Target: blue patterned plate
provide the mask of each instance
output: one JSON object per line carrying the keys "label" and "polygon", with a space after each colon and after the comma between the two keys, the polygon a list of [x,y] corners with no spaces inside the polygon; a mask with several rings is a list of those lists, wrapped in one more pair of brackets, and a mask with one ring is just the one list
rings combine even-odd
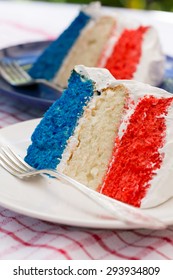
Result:
{"label": "blue patterned plate", "polygon": [[[21,88],[15,88],[6,83],[3,79],[0,78],[0,94],[3,94],[9,97],[23,102],[27,102],[27,104],[32,106],[36,106],[42,109],[47,109],[56,99],[60,97],[61,93],[57,94],[57,92],[52,89],[48,89],[45,85],[40,86],[36,85],[28,88],[25,87]],[[35,42],[17,45],[13,46],[0,50],[0,59],[7,60],[13,60],[17,61],[21,65],[26,65],[24,66],[30,65],[34,62],[40,53],[49,45],[50,41]],[[173,58],[169,56],[166,56],[166,62],[165,77],[163,83],[159,86],[172,93],[173,93]]]}

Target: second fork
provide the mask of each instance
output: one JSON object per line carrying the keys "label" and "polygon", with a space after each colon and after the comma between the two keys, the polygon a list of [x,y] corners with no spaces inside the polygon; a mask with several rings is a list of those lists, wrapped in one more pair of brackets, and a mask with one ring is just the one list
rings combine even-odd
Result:
{"label": "second fork", "polygon": [[3,79],[6,81],[11,85],[15,87],[22,87],[27,86],[25,87],[35,84],[43,84],[57,91],[61,92],[65,89],[57,85],[53,84],[53,83],[43,79],[34,79],[19,65],[16,61],[6,62],[1,61],[0,64],[0,73]]}

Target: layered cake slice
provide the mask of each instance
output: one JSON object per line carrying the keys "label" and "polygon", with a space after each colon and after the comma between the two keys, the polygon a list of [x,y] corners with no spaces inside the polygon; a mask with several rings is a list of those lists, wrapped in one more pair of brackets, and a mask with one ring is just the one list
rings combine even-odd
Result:
{"label": "layered cake slice", "polygon": [[173,130],[173,99],[172,95],[165,91],[142,83],[126,80],[115,80],[108,70],[99,68],[89,68],[82,66],[76,66],[72,72],[67,89],[63,93],[61,97],[49,109],[35,130],[32,136],[32,143],[28,149],[25,160],[31,165],[38,169],[47,168],[57,169],[67,175],[89,187],[103,194],[113,198],[135,206],[144,208],[153,207],[167,200],[173,194],[172,187]]}
{"label": "layered cake slice", "polygon": [[123,15],[115,13],[110,10],[106,11],[97,2],[83,7],[79,14],[62,34],[46,48],[30,70],[30,75],[34,78],[43,78],[49,80],[63,87],[67,87],[67,81],[74,66],[81,64],[90,67],[103,67],[108,69],[116,79],[129,79],[136,80],[154,85],[159,85],[163,79],[164,69],[164,57],[156,30],[150,26],[144,26],[139,23],[134,18],[127,18]]}

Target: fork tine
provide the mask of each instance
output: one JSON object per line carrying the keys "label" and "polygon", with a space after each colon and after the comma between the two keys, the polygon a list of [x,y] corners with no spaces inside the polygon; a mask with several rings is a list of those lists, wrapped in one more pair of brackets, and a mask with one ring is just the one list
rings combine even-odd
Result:
{"label": "fork tine", "polygon": [[16,77],[18,79],[20,79],[20,75],[18,71],[17,72],[14,66],[13,62],[10,63],[8,63],[7,66],[15,78]]}
{"label": "fork tine", "polygon": [[27,82],[31,80],[27,75],[22,74],[23,72],[23,70],[20,70],[16,63],[14,62],[6,62],[8,63],[1,62],[0,66],[1,70],[1,75],[9,81],[10,83],[15,85],[17,83],[23,83]]}
{"label": "fork tine", "polygon": [[26,77],[25,77],[22,75],[20,69],[19,71],[19,67],[17,67],[17,64],[13,62],[9,63],[8,63],[7,67],[9,68],[9,72],[10,70],[13,76],[13,78],[15,78],[17,83],[17,81],[24,82],[26,81]]}
{"label": "fork tine", "polygon": [[15,153],[7,146],[8,147],[1,147],[1,149],[3,152],[7,160],[11,162],[10,163],[14,164],[16,167],[23,171],[27,172],[33,170],[33,168],[29,165],[20,157]]}
{"label": "fork tine", "polygon": [[18,176],[18,172],[17,172],[9,166],[8,165],[7,163],[3,161],[2,157],[0,155],[0,165],[11,174],[15,176]]}
{"label": "fork tine", "polygon": [[[11,161],[11,156],[9,158],[9,154],[7,157],[5,153],[3,155],[1,151],[0,154],[0,165],[7,171],[12,175],[18,178],[23,179],[27,179],[28,177],[32,177],[38,175],[40,175],[40,171],[37,171],[28,165],[29,167],[29,169],[22,169],[21,167],[23,163],[23,160],[17,155],[16,155],[12,152],[13,153],[15,158],[14,159],[13,157]],[[19,157],[19,163],[21,163],[21,165],[17,165],[19,164],[15,162],[17,162],[16,159],[18,159]],[[2,151],[2,148],[1,149]]]}
{"label": "fork tine", "polygon": [[11,63],[13,64],[12,65],[16,72],[17,74],[18,72],[19,76],[25,79],[27,79],[27,81],[32,80],[32,79],[25,70],[23,70],[21,66],[19,66],[15,61]]}
{"label": "fork tine", "polygon": [[3,62],[1,62],[0,65],[0,72],[2,76],[3,77],[8,81],[10,82],[8,83],[12,83],[15,77],[14,76],[12,72],[10,71],[9,64],[7,64]]}
{"label": "fork tine", "polygon": [[17,84],[15,83],[20,82],[21,79],[17,72],[16,72],[14,68],[11,64],[10,62],[4,63],[3,61],[1,64],[1,75],[5,77],[4,78],[8,79],[6,80],[8,81],[12,84]]}
{"label": "fork tine", "polygon": [[22,170],[18,167],[5,156],[1,153],[0,154],[0,162],[3,167],[12,174],[16,174],[15,175],[19,174],[23,172],[24,172],[26,171]]}

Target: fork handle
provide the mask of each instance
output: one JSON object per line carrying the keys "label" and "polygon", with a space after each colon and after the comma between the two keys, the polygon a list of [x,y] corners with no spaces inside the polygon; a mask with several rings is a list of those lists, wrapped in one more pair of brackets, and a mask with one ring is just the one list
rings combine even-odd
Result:
{"label": "fork handle", "polygon": [[[138,227],[145,228],[149,227],[155,229],[164,229],[166,226],[163,222],[154,217],[149,216],[151,215],[145,214],[142,211],[142,210],[126,204],[114,199],[110,198],[91,189],[71,178],[62,173],[57,172],[59,171],[53,170],[42,170],[42,174],[44,172],[50,175],[55,177],[64,182],[70,184],[88,197],[98,204],[103,208],[109,212],[113,217],[129,225],[134,227],[134,226]],[[39,169],[38,172],[39,174]]]}

